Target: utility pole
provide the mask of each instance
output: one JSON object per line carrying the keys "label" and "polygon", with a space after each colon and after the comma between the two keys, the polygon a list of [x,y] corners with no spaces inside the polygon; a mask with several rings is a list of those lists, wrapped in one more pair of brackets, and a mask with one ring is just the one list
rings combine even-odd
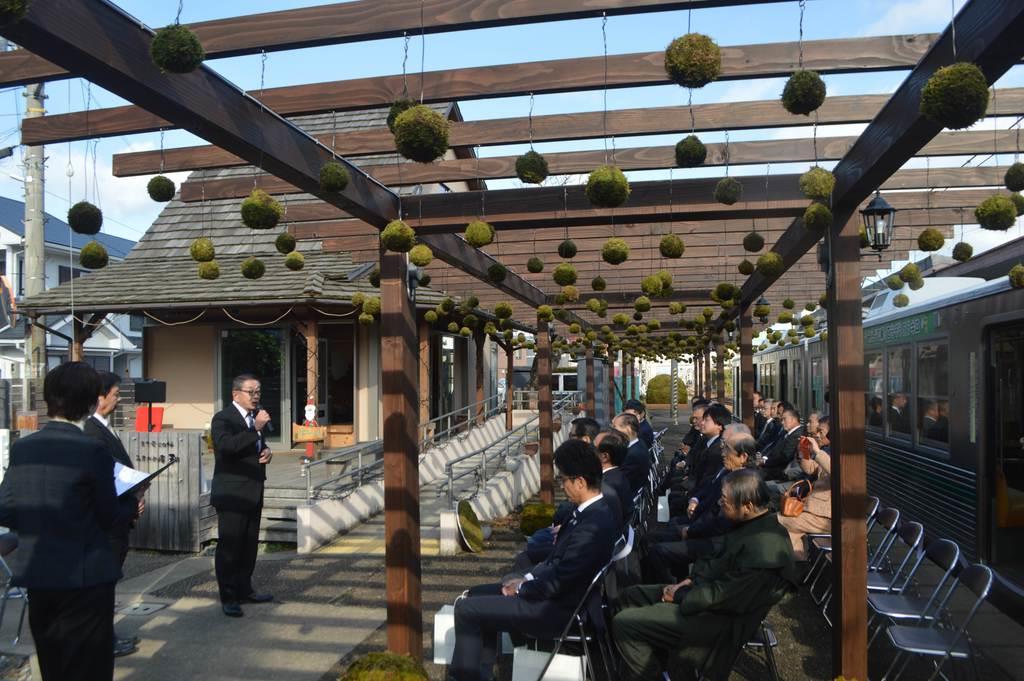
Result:
{"label": "utility pole", "polygon": [[[29,146],[25,148],[24,165],[25,195],[25,225],[23,278],[25,297],[31,297],[43,292],[45,287],[44,190],[44,146]],[[26,380],[23,395],[23,409],[28,410],[32,408],[30,380],[43,378],[46,368],[46,332],[37,326],[29,326],[26,337],[26,353],[25,374]],[[43,116],[45,99],[44,84],[27,84],[24,95],[26,101],[25,118],[29,119]]]}

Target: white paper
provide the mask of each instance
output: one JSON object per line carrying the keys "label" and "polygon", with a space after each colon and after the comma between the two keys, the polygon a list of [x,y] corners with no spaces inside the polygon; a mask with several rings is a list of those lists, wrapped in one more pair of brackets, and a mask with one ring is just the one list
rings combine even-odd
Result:
{"label": "white paper", "polygon": [[116,493],[119,496],[146,479],[149,474],[126,466],[116,461],[114,467],[114,477]]}

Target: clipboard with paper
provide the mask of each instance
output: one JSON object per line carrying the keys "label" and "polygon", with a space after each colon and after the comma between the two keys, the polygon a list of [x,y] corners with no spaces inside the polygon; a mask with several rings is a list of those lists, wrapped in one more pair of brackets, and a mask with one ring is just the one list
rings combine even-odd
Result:
{"label": "clipboard with paper", "polygon": [[168,462],[153,472],[140,471],[126,466],[115,461],[114,468],[114,476],[115,488],[117,496],[121,496],[128,493],[133,493],[143,486],[149,483],[155,478],[177,462],[177,458],[171,458]]}

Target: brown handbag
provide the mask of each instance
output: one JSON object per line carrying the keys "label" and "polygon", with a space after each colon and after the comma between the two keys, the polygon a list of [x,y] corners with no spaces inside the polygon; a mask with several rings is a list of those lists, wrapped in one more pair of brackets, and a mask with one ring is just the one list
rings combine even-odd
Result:
{"label": "brown handbag", "polygon": [[[800,480],[791,485],[782,498],[781,514],[786,517],[798,517],[804,510],[805,504],[804,499],[809,496],[813,488],[812,483],[808,480]],[[806,484],[806,491],[801,495],[799,487]]]}

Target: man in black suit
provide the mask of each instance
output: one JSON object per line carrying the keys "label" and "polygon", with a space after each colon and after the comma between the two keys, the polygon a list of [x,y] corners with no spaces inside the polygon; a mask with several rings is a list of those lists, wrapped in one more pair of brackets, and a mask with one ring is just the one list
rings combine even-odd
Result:
{"label": "man in black suit", "polygon": [[630,399],[624,404],[624,412],[633,414],[637,418],[639,425],[637,436],[649,449],[654,445],[654,430],[647,419],[645,405],[638,400]]}
{"label": "man in black suit", "polygon": [[212,483],[211,502],[218,514],[218,542],[216,547],[215,566],[223,612],[230,617],[242,617],[241,601],[259,603],[272,601],[272,595],[254,592],[251,580],[255,566],[265,477],[265,465],[270,462],[272,455],[263,438],[263,431],[271,418],[265,410],[257,409],[261,392],[259,380],[251,375],[240,375],[232,381],[232,403],[213,417],[211,431],[215,454],[215,469]]}
{"label": "man in black suit", "polygon": [[753,418],[754,426],[753,431],[755,438],[761,433],[767,421],[767,419],[764,414],[764,406],[762,396],[758,391],[754,391],[753,394],[754,420]]}
{"label": "man in black suit", "polygon": [[567,440],[553,455],[562,488],[569,500],[577,506],[572,517],[561,529],[554,550],[546,560],[522,576],[508,577],[500,583],[474,587],[455,604],[455,646],[449,672],[456,681],[483,681],[492,677],[499,632],[505,631],[516,637],[526,635],[543,638],[553,638],[559,635],[596,574],[610,559],[614,543],[620,534],[620,521],[602,497],[600,465],[591,445],[578,440]]}
{"label": "man in black suit", "polygon": [[784,434],[778,439],[773,447],[765,452],[761,465],[766,480],[782,480],[787,467],[796,457],[800,437],[803,435],[803,427],[800,422],[800,414],[790,406],[783,412],[781,421]]}
{"label": "man in black suit", "polygon": [[908,410],[908,401],[906,395],[902,393],[897,393],[892,396],[889,412],[889,427],[891,432],[910,435],[910,422]]}
{"label": "man in black suit", "polygon": [[17,533],[20,547],[12,554],[13,585],[28,588],[29,620],[43,681],[109,681],[113,675],[113,616],[115,584],[121,573],[111,549],[109,534],[118,516],[112,461],[102,444],[82,433],[83,423],[95,406],[100,391],[99,378],[92,367],[79,361],[59,365],[46,375],[43,389],[49,420],[40,431],[17,440],[11,447],[10,464],[0,488],[0,524]]}
{"label": "man in black suit", "polygon": [[[112,372],[103,371],[99,373],[100,385],[100,393],[95,412],[84,424],[84,433],[101,442],[113,461],[129,468],[134,468],[134,464],[119,438],[111,431],[109,419],[119,402],[120,394],[120,378]],[[141,495],[125,494],[118,497],[119,514],[118,519],[110,533],[110,540],[115,559],[119,567],[123,567],[129,548],[129,535],[138,517],[144,510],[144,499]],[[115,631],[115,638],[113,650],[115,657],[128,655],[137,651],[138,638],[118,636]]]}
{"label": "man in black suit", "polygon": [[634,511],[633,496],[629,482],[620,466],[625,459],[629,444],[620,432],[611,429],[600,432],[595,441],[598,459],[601,463],[602,471],[602,493],[613,509],[617,504],[624,525],[628,522]]}
{"label": "man in black suit", "polygon": [[579,417],[572,420],[570,426],[570,438],[582,440],[590,444],[594,444],[596,438],[601,429],[600,425],[597,420],[589,417]]}
{"label": "man in black suit", "polygon": [[651,466],[649,450],[638,437],[639,422],[634,414],[623,412],[612,419],[612,427],[624,435],[629,442],[626,459],[621,466],[630,483],[630,487],[634,494],[647,483]]}

